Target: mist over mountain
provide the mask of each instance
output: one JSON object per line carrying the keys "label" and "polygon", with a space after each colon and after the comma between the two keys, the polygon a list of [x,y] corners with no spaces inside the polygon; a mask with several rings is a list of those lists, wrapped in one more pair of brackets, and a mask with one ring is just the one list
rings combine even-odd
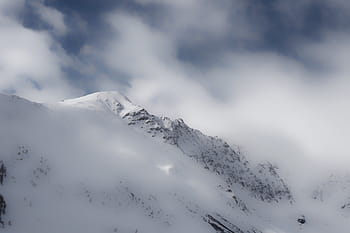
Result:
{"label": "mist over mountain", "polygon": [[[348,191],[339,196],[339,192],[327,187],[328,181],[308,190],[295,189],[279,173],[278,168],[268,162],[256,165],[235,145],[230,145],[220,138],[208,136],[189,126],[181,119],[172,119],[153,115],[118,92],[98,92],[80,98],[65,100],[57,103],[39,104],[16,96],[0,95],[1,143],[0,188],[1,232],[25,232],[30,233],[55,232],[239,232],[347,232]],[[339,190],[350,187],[348,182],[343,182]],[[339,181],[334,177],[332,184]]]}
{"label": "mist over mountain", "polygon": [[348,232],[350,203],[349,199],[350,77],[350,1],[338,0],[174,0],[0,0],[0,232],[21,233],[81,233],[122,232],[129,233],[185,232],[284,233],[307,232]]}

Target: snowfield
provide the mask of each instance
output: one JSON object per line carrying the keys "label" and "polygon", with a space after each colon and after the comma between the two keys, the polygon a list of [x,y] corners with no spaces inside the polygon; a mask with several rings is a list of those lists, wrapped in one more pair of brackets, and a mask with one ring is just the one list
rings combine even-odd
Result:
{"label": "snowfield", "polygon": [[[350,194],[350,182],[343,181],[337,190],[343,195],[331,195],[333,188],[327,188],[328,184],[313,185],[309,191],[301,192],[288,184],[287,180],[279,175],[278,169],[268,162],[254,167],[245,155],[219,138],[207,136],[189,126],[181,119],[172,120],[166,117],[154,116],[117,92],[99,92],[75,99],[67,100],[54,104],[42,104],[34,103],[16,96],[0,95],[0,213],[2,225],[0,232],[17,233],[152,233],[160,232],[191,233],[217,232],[234,233],[286,233],[301,232],[314,233],[349,232]],[[301,225],[297,222],[304,214],[306,223]]]}

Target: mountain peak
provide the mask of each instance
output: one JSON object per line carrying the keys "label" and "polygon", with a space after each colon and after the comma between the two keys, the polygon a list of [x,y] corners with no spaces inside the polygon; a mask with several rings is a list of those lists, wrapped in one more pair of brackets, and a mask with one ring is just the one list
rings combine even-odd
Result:
{"label": "mountain peak", "polygon": [[[87,95],[79,98],[67,100],[60,102],[64,105],[97,111],[106,111],[120,117],[130,126],[146,133],[165,142],[176,146],[181,152],[197,161],[205,168],[221,176],[229,187],[234,186],[239,186],[238,189],[242,188],[250,193],[255,198],[270,202],[285,199],[292,201],[292,196],[289,189],[284,183],[272,166],[261,166],[255,169],[251,167],[245,157],[233,149],[225,142],[219,138],[211,137],[203,134],[199,131],[191,128],[181,119],[172,120],[166,117],[161,117],[151,114],[144,109],[134,104],[126,96],[114,91],[112,92],[99,92]],[[262,179],[259,174],[264,174]]]}
{"label": "mountain peak", "polygon": [[93,110],[106,111],[106,110],[119,115],[123,117],[128,113],[138,111],[142,109],[142,108],[132,103],[127,97],[120,93],[116,91],[106,91],[102,92],[98,92],[90,94],[77,98],[65,100],[61,101],[60,104]]}

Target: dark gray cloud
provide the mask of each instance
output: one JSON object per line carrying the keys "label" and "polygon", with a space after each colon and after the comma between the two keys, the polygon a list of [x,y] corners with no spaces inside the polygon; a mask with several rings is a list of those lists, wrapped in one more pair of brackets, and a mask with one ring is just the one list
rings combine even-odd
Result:
{"label": "dark gray cloud", "polygon": [[[55,39],[69,55],[80,59],[84,63],[88,58],[81,56],[81,51],[86,45],[98,47],[103,47],[113,35],[110,25],[106,23],[105,16],[113,12],[126,12],[141,18],[145,24],[165,34],[171,39],[175,40],[175,50],[176,56],[179,61],[193,65],[201,69],[207,69],[216,66],[228,52],[272,52],[281,54],[297,60],[312,69],[321,69],[323,65],[301,55],[298,49],[300,43],[322,41],[324,31],[346,32],[350,29],[347,23],[350,19],[348,5],[339,0],[334,2],[327,0],[315,1],[249,0],[234,0],[212,1],[198,0],[187,3],[175,4],[169,1],[147,0],[107,0],[103,1],[91,0],[84,1],[76,0],[46,0],[42,2],[45,6],[56,9],[64,14],[64,22],[67,27],[67,32],[59,35],[54,35]],[[23,26],[36,30],[47,30],[52,32],[52,26],[46,22],[39,16],[36,7],[27,0],[21,15]],[[69,67],[68,77],[74,77],[70,82],[78,81],[76,85],[83,84],[79,81],[88,75]],[[100,70],[125,84],[125,75],[115,74],[104,67]],[[217,14],[222,14],[222,19],[218,19]],[[215,30],[223,26],[223,31]],[[87,86],[87,90],[94,89]],[[91,82],[87,82],[91,87]]]}
{"label": "dark gray cloud", "polygon": [[78,54],[81,48],[87,43],[103,43],[106,37],[108,37],[110,33],[110,28],[105,23],[103,18],[105,14],[118,10],[132,12],[139,15],[143,15],[145,18],[149,18],[151,22],[157,14],[158,10],[156,5],[146,6],[141,6],[133,1],[123,0],[114,1],[112,0],[99,1],[93,0],[82,1],[78,0],[45,0],[45,5],[52,7],[64,13],[66,17],[65,19],[66,23],[71,29],[67,35],[61,39],[62,46],[66,49],[68,53]]}
{"label": "dark gray cloud", "polygon": [[[196,1],[200,4],[221,10],[226,14],[227,25],[225,33],[221,34],[210,30],[202,30],[206,27],[212,27],[208,21],[201,19],[202,15],[194,13],[192,21],[198,21],[196,25],[184,29],[177,32],[189,35],[179,39],[177,46],[177,55],[180,60],[194,64],[208,66],[217,61],[218,57],[227,52],[240,50],[249,51],[271,51],[298,58],[295,48],[301,41],[320,41],[324,30],[348,31],[350,15],[346,7],[328,0],[312,1],[252,0],[245,1],[241,0],[233,1]],[[78,55],[82,47],[86,44],[97,43],[104,43],[110,34],[110,29],[103,19],[105,15],[114,11],[122,11],[142,17],[145,23],[167,33],[182,16],[183,10],[166,1],[151,1],[121,0],[115,1],[109,0],[103,1],[89,0],[85,1],[73,0],[47,0],[43,3],[60,11],[65,15],[65,21],[70,29],[67,34],[58,40],[68,53]],[[27,7],[23,15],[23,22],[25,26],[36,29],[47,29],[47,24],[41,21],[32,7]],[[239,27],[248,28],[253,34],[237,32]],[[211,20],[210,10],[203,16]],[[199,10],[205,6],[199,6]],[[179,35],[170,35],[174,37]]]}

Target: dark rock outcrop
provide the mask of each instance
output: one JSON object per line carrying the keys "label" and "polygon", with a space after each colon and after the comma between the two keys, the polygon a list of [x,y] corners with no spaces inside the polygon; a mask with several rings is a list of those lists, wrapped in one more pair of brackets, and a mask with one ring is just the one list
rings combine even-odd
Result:
{"label": "dark rock outcrop", "polygon": [[217,174],[222,177],[229,187],[237,184],[249,192],[255,198],[268,202],[284,200],[293,201],[292,195],[288,187],[280,177],[277,172],[276,168],[269,163],[261,164],[254,168],[250,165],[248,161],[239,151],[232,148],[228,143],[217,137],[213,137],[205,135],[198,130],[192,129],[181,119],[171,120],[166,117],[158,117],[149,113],[144,109],[127,113],[123,117],[129,124],[142,129],[153,137],[157,137],[162,138],[165,142],[176,146],[186,155],[197,161],[205,168]]}

